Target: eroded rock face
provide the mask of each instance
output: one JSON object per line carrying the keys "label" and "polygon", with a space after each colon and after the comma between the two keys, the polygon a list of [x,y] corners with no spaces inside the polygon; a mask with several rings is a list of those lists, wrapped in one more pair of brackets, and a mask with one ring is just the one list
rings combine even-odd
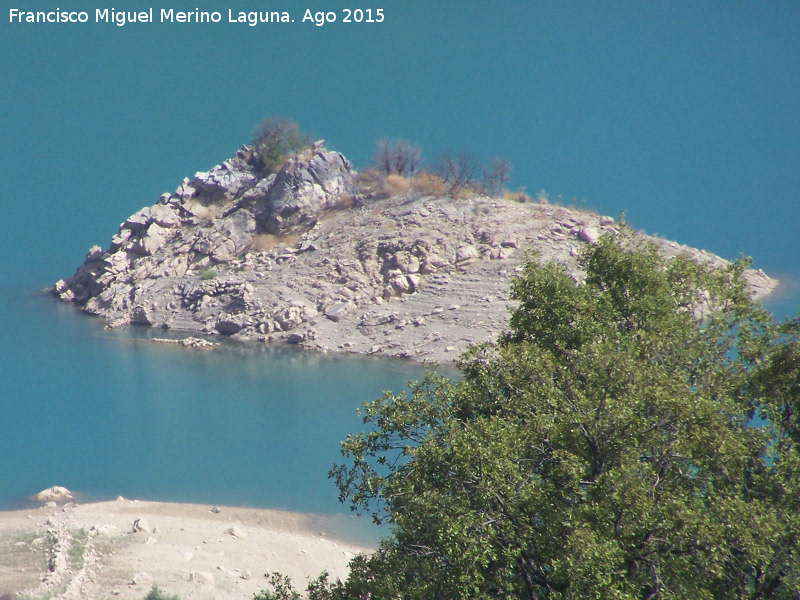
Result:
{"label": "eroded rock face", "polygon": [[301,233],[313,226],[324,211],[334,208],[352,180],[352,167],[341,153],[321,150],[316,152],[310,160],[292,159],[282,168],[262,201],[258,203],[256,211],[266,232],[271,234],[280,235],[291,233]]}
{"label": "eroded rock face", "polygon": [[[534,250],[542,261],[556,260],[567,267],[578,281],[582,276],[576,260],[581,248],[620,230],[612,218],[545,204],[526,204],[478,196],[462,200],[408,194],[377,200],[358,199],[353,209],[337,209],[354,203],[353,172],[348,161],[340,154],[319,147],[291,160],[276,174],[263,178],[249,165],[247,149],[207,172],[185,179],[174,194],[163,194],[153,206],[143,208],[124,221],[106,249],[92,247],[72,278],[58,281],[52,290],[61,300],[78,304],[88,313],[104,317],[111,327],[131,323],[246,340],[279,341],[321,351],[334,350],[444,362],[453,361],[469,344],[495,339],[506,327],[512,303],[508,296],[512,278],[521,270],[524,259]],[[685,253],[718,267],[726,264],[720,257],[651,237],[666,255]],[[760,272],[749,271],[746,275],[754,295],[764,297],[778,283]]]}

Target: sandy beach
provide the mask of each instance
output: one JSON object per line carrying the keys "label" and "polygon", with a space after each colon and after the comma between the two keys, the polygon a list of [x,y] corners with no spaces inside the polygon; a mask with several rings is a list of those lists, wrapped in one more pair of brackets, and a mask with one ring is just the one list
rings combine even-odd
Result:
{"label": "sandy beach", "polygon": [[292,577],[300,590],[325,568],[333,579],[346,577],[348,562],[355,554],[371,550],[336,538],[336,530],[348,516],[321,516],[273,510],[139,501],[119,498],[115,501],[81,504],[49,504],[39,508],[0,512],[0,599],[25,598],[46,598],[70,600],[103,598],[143,599],[154,583],[167,594],[176,594],[182,599],[246,599],[267,586],[266,573],[278,571]]}

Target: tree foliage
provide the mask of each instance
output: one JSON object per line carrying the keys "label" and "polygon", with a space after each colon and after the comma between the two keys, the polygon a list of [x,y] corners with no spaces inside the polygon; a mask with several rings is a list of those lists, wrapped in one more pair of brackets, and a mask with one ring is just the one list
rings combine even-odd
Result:
{"label": "tree foliage", "polygon": [[519,305],[512,315],[509,332],[497,343],[472,348],[458,363],[463,377],[456,382],[432,372],[402,395],[389,394],[364,406],[365,433],[351,435],[343,444],[345,463],[332,469],[342,500],[390,526],[391,534],[373,555],[356,557],[347,581],[330,584],[325,575],[308,586],[314,599],[528,598],[533,599],[797,599],[800,595],[800,352],[798,320],[778,326],[749,296],[743,277],[746,261],[715,270],[681,256],[666,259],[650,246],[604,237],[579,258],[586,279],[577,283],[563,267],[530,261],[511,289]]}
{"label": "tree foliage", "polygon": [[273,116],[262,121],[254,130],[252,144],[257,164],[262,173],[266,175],[276,172],[285,161],[288,156],[299,152],[311,146],[311,137],[300,130],[299,125],[282,116]]}

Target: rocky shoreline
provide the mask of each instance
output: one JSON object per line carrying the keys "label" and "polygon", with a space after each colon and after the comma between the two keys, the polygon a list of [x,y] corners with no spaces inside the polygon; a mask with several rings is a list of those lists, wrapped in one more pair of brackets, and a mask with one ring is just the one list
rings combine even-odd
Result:
{"label": "rocky shoreline", "polygon": [[[39,508],[0,512],[0,599],[49,598],[72,600],[83,598],[112,598],[141,600],[155,584],[168,595],[176,594],[184,600],[218,598],[249,600],[268,585],[263,574],[278,570],[302,584],[327,569],[333,578],[346,578],[349,562],[356,554],[371,552],[371,547],[342,540],[339,533],[353,527],[349,515],[316,515],[274,510],[141,501],[119,498],[115,501],[79,504],[65,488],[46,489]],[[51,495],[52,490],[64,490],[67,495]]]}
{"label": "rocky shoreline", "polygon": [[[541,260],[554,260],[566,266],[577,280],[582,276],[575,259],[582,245],[594,243],[602,235],[622,230],[613,218],[544,203],[521,202],[478,195],[456,199],[415,189],[412,181],[399,191],[360,177],[341,153],[326,150],[320,141],[310,150],[289,160],[278,173],[263,177],[251,163],[251,149],[246,147],[211,171],[200,173],[125,220],[105,250],[95,245],[73,277],[56,283],[52,292],[62,301],[75,303],[88,313],[106,318],[110,327],[133,324],[242,340],[295,344],[310,350],[371,354],[430,362],[449,363],[471,344],[492,340],[506,327],[512,303],[508,296],[511,279],[521,270],[525,258],[535,252]],[[683,253],[718,267],[728,263],[718,256],[658,238],[648,237],[668,255]],[[778,283],[760,271],[750,271],[745,274],[754,296],[763,299]],[[184,346],[203,347],[195,341]]]}

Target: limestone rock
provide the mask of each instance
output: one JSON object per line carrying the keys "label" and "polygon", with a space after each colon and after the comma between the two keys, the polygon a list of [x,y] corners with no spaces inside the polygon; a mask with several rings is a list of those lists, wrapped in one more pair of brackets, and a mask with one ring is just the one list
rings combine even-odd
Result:
{"label": "limestone rock", "polygon": [[132,533],[153,533],[154,529],[152,528],[147,520],[143,518],[138,518],[134,520],[132,527]]}
{"label": "limestone rock", "polygon": [[456,252],[456,262],[462,266],[470,264],[476,261],[480,256],[477,248],[473,245],[466,245],[458,248]]}
{"label": "limestone rock", "polygon": [[52,501],[56,502],[68,500],[72,500],[74,497],[72,493],[66,488],[61,486],[54,486],[41,491],[34,496],[34,499],[41,502],[45,502]]}
{"label": "limestone rock", "polygon": [[202,571],[194,571],[189,575],[189,580],[205,586],[213,587],[215,584],[214,576],[211,573]]}
{"label": "limestone rock", "polygon": [[350,164],[340,153],[319,150],[309,162],[298,159],[290,159],[279,171],[272,186],[258,209],[258,215],[268,233],[280,235],[300,229],[309,229],[324,211],[334,207],[340,194],[352,179],[352,170]]}
{"label": "limestone rock", "polygon": [[588,243],[593,244],[597,243],[599,237],[599,233],[596,228],[590,227],[584,227],[579,230],[577,235],[579,240]]}
{"label": "limestone rock", "polygon": [[153,579],[151,575],[145,572],[138,572],[133,575],[131,582],[134,585],[147,585],[151,583]]}
{"label": "limestone rock", "polygon": [[225,531],[225,533],[231,536],[236,539],[247,539],[247,534],[243,527],[237,526],[233,526]]}

